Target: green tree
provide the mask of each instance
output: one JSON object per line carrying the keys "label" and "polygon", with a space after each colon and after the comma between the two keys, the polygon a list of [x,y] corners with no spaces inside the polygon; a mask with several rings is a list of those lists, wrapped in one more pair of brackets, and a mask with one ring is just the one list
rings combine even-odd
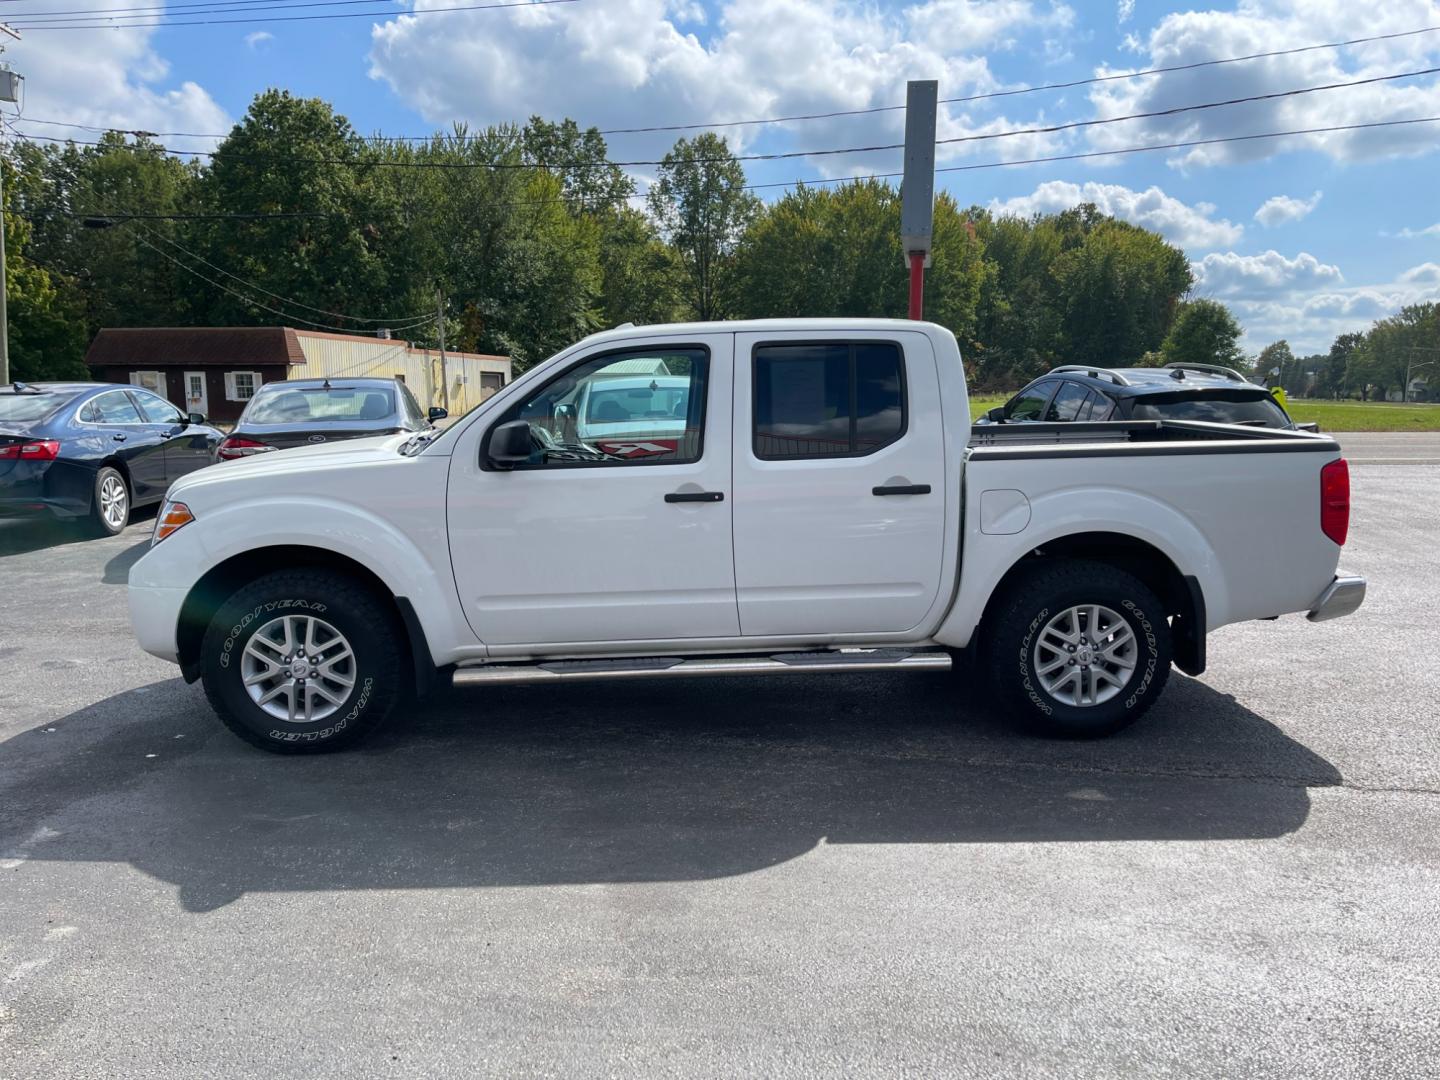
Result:
{"label": "green tree", "polygon": [[1085,363],[1109,366],[1134,363],[1146,354],[1160,349],[1193,278],[1184,254],[1154,233],[1103,215],[1092,205],[1086,204],[1058,214],[1022,218],[992,215],[975,207],[970,214],[993,269],[980,296],[976,347],[972,350],[976,386],[986,389],[1012,388],[1059,363]]}
{"label": "green tree", "polygon": [[[285,91],[269,90],[255,98],[246,114],[223,142],[196,186],[200,208],[218,215],[280,215],[254,218],[232,217],[204,222],[197,230],[195,256],[173,253],[195,272],[197,292],[208,300],[201,320],[221,325],[290,322],[300,325],[332,325],[359,330],[373,329],[399,313],[384,264],[384,235],[366,218],[371,202],[365,146],[346,119],[321,100],[298,98]],[[215,268],[251,283],[250,288]],[[294,314],[278,315],[267,307]]]}
{"label": "green tree", "polygon": [[5,271],[7,295],[9,373],[11,380],[80,379],[88,377],[82,356],[88,340],[81,320],[56,287],[48,272],[29,260],[30,222],[12,212],[18,172],[10,160],[0,157],[5,192],[4,221],[6,244]]}
{"label": "green tree", "polygon": [[723,138],[708,132],[691,139],[681,138],[664,158],[648,197],[650,209],[665,238],[679,255],[688,279],[685,300],[699,320],[724,319],[733,305],[734,254],[744,232],[759,210],[759,201],[745,189],[745,172]]}
{"label": "green tree", "polygon": [[1238,322],[1225,304],[1209,299],[1196,299],[1180,303],[1174,322],[1161,347],[1161,363],[1177,362],[1235,367],[1243,366],[1244,358],[1238,344],[1242,331]]}
{"label": "green tree", "polygon": [[1298,381],[1298,366],[1288,342],[1282,339],[1267,346],[1259,353],[1253,364],[1254,377],[1268,386],[1283,386],[1287,394],[1292,392],[1292,385]]}
{"label": "green tree", "polygon": [[639,325],[675,321],[682,317],[684,270],[677,253],[663,242],[649,218],[639,210],[621,206],[617,211],[598,217],[602,232],[599,256],[603,283],[600,301],[603,325],[607,327],[630,321]]}
{"label": "green tree", "polygon": [[[830,189],[801,186],[759,214],[745,234],[737,255],[737,312],[750,317],[795,316],[843,316],[904,317],[908,304],[908,275],[900,243],[898,190],[879,180],[859,180]],[[947,193],[936,198],[931,268],[926,273],[925,317],[948,327],[964,342],[973,338],[981,289],[989,272],[982,243]]]}
{"label": "green tree", "polygon": [[1368,382],[1374,386],[1381,398],[1387,397],[1392,393],[1403,399],[1408,392],[1406,384],[1407,374],[1411,379],[1427,377],[1432,385],[1440,368],[1440,323],[1440,305],[1432,302],[1405,306],[1395,315],[1377,322],[1367,334],[1363,367]]}
{"label": "green tree", "polygon": [[1361,359],[1365,342],[1365,334],[1356,332],[1340,334],[1332,344],[1323,365],[1324,375],[1321,381],[1320,393],[1338,398],[1348,396],[1357,381],[1363,383]]}

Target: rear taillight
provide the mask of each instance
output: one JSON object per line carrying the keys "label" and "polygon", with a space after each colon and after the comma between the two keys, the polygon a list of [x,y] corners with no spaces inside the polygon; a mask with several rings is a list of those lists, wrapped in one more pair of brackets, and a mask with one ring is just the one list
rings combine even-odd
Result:
{"label": "rear taillight", "polygon": [[217,454],[220,459],[227,460],[250,456],[261,453],[273,451],[275,447],[250,439],[233,435],[225,438],[219,445],[217,449]]}
{"label": "rear taillight", "polygon": [[38,441],[15,444],[0,448],[0,460],[54,461],[59,453],[60,443],[56,440],[40,440]]}
{"label": "rear taillight", "polygon": [[1325,535],[1338,545],[1343,545],[1347,538],[1350,513],[1350,482],[1347,462],[1342,458],[1331,462],[1322,467],[1320,479],[1320,524]]}

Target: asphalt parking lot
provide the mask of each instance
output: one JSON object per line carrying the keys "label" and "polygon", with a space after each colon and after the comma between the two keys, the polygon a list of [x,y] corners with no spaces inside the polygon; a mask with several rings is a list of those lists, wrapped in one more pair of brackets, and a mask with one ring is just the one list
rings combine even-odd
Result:
{"label": "asphalt parking lot", "polygon": [[27,528],[0,532],[0,1076],[57,1076],[922,1073],[961,1076],[1440,1076],[1440,633],[1440,437],[1401,443],[1345,436],[1357,504],[1343,567],[1370,577],[1369,600],[1355,617],[1317,626],[1299,618],[1227,628],[1210,639],[1211,670],[1199,680],[1179,676],[1140,726],[1100,744],[1061,744],[1023,738],[975,708],[957,679],[910,675],[496,688],[421,708],[351,755],[287,760],[249,749],[218,726],[199,691],[133,645],[123,602],[126,571],[148,542],[148,519],[114,539],[79,542]]}

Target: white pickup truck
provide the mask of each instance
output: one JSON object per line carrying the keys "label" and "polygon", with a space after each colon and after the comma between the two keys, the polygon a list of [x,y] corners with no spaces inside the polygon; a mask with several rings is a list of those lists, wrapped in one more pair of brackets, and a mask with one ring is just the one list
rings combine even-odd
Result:
{"label": "white pickup truck", "polygon": [[[593,336],[537,366],[441,433],[391,436],[288,451],[208,468],[176,481],[157,520],[151,548],[130,570],[129,607],[141,646],[203,682],[212,707],[238,736],[270,751],[303,752],[349,747],[375,729],[401,700],[447,680],[459,686],[575,679],[942,670],[969,649],[997,704],[1040,731],[1065,737],[1110,734],[1135,720],[1161,695],[1172,663],[1191,675],[1204,670],[1206,633],[1226,624],[1306,611],[1316,621],[1350,613],[1364,600],[1365,580],[1336,574],[1350,514],[1348,469],[1334,440],[1305,433],[1191,422],[1151,421],[984,429],[989,445],[973,445],[964,369],[954,336],[932,323],[861,319],[765,321],[621,328]],[[664,371],[675,416],[646,416],[647,453],[614,452],[577,431],[575,402],[636,367]]]}

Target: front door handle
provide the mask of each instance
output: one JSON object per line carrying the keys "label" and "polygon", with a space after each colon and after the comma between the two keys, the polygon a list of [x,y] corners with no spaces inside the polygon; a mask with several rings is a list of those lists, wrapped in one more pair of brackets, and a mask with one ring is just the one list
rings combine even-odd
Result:
{"label": "front door handle", "polygon": [[931,493],[931,486],[927,484],[912,484],[908,485],[883,485],[872,488],[872,494],[876,496],[907,495],[922,495]]}
{"label": "front door handle", "polygon": [[663,499],[668,503],[701,502],[711,503],[723,501],[724,497],[723,492],[695,491],[691,492],[677,492],[667,493]]}
{"label": "front door handle", "polygon": [[117,433],[112,434],[113,441],[120,442],[126,441],[127,437],[124,433]]}

